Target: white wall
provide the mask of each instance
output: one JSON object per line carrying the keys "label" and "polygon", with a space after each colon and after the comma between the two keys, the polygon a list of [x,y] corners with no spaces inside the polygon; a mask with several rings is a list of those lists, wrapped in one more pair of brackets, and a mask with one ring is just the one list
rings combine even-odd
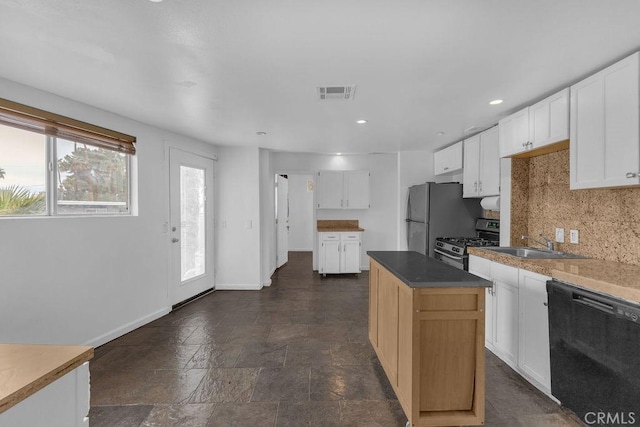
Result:
{"label": "white wall", "polygon": [[218,151],[217,174],[217,229],[216,264],[217,272],[216,289],[258,289],[262,288],[261,221],[260,203],[261,197],[261,158],[260,149],[252,147],[227,147],[219,146]]}
{"label": "white wall", "polygon": [[0,218],[0,342],[60,344],[83,344],[98,345],[110,340],[170,311],[168,295],[169,234],[163,230],[163,224],[169,220],[167,145],[212,156],[218,151],[215,147],[125,118],[99,109],[5,80],[0,79],[0,92],[4,98],[126,133],[137,137],[137,164],[138,216],[116,217],[96,217]]}
{"label": "white wall", "polygon": [[[360,226],[365,229],[362,238],[362,269],[368,269],[369,261],[365,251],[374,250],[395,250],[397,246],[398,220],[397,216],[398,210],[395,203],[389,201],[398,200],[398,163],[396,154],[380,154],[337,156],[313,154],[289,153],[275,152],[272,158],[272,166],[275,172],[293,174],[315,174],[320,170],[367,170],[371,172],[370,184],[371,192],[371,208],[358,210],[328,209],[315,210],[317,219],[359,219]],[[314,232],[314,249],[316,246],[317,236]],[[314,255],[314,269],[318,268]]]}
{"label": "white wall", "polygon": [[275,223],[275,189],[274,174],[271,165],[271,154],[270,150],[260,149],[260,191],[261,247],[261,268],[260,279],[263,286],[271,286],[271,275],[275,272],[276,266],[276,261],[275,240],[276,236]]}
{"label": "white wall", "polygon": [[313,174],[288,174],[289,221],[290,227],[288,245],[290,251],[313,251],[314,234],[316,229],[313,221],[314,213],[314,192],[308,188],[308,181],[315,182]]}

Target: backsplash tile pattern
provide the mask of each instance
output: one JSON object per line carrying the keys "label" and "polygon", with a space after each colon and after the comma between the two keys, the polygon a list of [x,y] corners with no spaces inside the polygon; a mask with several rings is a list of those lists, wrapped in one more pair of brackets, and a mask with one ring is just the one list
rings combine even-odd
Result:
{"label": "backsplash tile pattern", "polygon": [[[528,243],[521,240],[522,234],[538,237],[541,232],[551,238],[555,238],[555,227],[565,228],[565,243],[556,243],[556,248],[562,251],[581,254],[594,258],[640,265],[640,188],[569,190],[569,149],[527,159],[512,159],[511,246],[540,246],[534,243]],[[569,244],[569,229],[577,229],[579,233],[579,244]]]}

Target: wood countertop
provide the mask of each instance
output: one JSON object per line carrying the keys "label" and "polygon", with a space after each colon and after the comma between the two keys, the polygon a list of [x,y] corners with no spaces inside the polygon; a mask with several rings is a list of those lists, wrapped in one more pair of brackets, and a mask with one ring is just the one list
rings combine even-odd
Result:
{"label": "wood countertop", "polygon": [[94,353],[92,347],[84,346],[27,345],[21,344],[0,344],[0,414],[84,363],[92,358]]}
{"label": "wood countertop", "polygon": [[362,232],[365,230],[359,226],[359,220],[317,220],[317,232]]}
{"label": "wood countertop", "polygon": [[498,253],[478,247],[469,247],[467,253],[504,264],[538,273],[594,291],[622,298],[635,303],[640,303],[640,267],[633,265],[597,259],[546,259],[520,258]]}
{"label": "wood countertop", "polygon": [[480,278],[463,270],[453,267],[433,258],[424,255],[414,251],[368,251],[367,254],[408,286],[413,288],[436,287],[491,287],[491,282]]}

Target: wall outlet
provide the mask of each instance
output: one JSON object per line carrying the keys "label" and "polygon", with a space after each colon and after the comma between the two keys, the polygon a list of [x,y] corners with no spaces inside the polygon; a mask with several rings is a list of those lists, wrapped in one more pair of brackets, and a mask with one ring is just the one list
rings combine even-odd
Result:
{"label": "wall outlet", "polygon": [[579,242],[579,234],[578,230],[570,230],[570,242],[573,244],[578,244]]}
{"label": "wall outlet", "polygon": [[564,243],[564,228],[555,228],[555,241],[559,243]]}

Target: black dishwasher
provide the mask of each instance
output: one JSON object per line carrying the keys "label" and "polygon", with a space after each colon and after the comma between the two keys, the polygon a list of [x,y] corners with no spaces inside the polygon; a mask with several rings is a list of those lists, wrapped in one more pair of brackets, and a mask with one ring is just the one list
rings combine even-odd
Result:
{"label": "black dishwasher", "polygon": [[573,411],[588,425],[618,426],[623,425],[640,425],[640,306],[620,299],[588,291],[556,280],[547,281],[550,346],[551,378],[551,392],[567,408]]}

